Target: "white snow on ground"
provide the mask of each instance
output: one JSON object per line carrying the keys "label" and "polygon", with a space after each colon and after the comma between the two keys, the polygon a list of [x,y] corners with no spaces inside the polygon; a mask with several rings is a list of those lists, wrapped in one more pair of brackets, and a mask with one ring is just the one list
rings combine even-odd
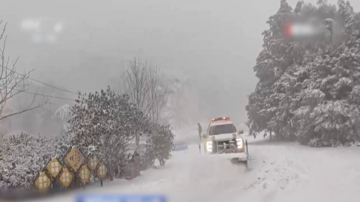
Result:
{"label": "white snow on ground", "polygon": [[[294,143],[284,143],[262,139],[254,140],[249,138],[249,150],[253,158],[251,170],[247,171],[244,166],[231,164],[228,158],[224,155],[213,155],[199,154],[198,145],[191,145],[187,153],[181,152],[175,153],[165,166],[158,169],[152,169],[142,172],[142,176],[130,181],[124,180],[119,180],[104,183],[104,187],[92,187],[80,193],[158,193],[166,194],[171,202],[217,202],[222,201],[233,202],[238,201],[265,202],[302,202],[306,201],[319,202],[337,202],[358,201],[360,196],[360,147],[341,148],[312,148],[298,145]],[[60,196],[37,201],[46,201],[55,202],[74,201],[75,193]]]}

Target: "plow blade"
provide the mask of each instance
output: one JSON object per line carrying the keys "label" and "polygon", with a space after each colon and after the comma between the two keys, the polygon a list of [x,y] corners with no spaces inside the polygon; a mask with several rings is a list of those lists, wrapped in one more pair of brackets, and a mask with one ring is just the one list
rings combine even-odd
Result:
{"label": "plow blade", "polygon": [[238,157],[234,157],[230,159],[230,162],[235,165],[244,165],[248,170],[251,169],[251,161],[255,159],[252,159],[249,155],[249,157],[245,159]]}

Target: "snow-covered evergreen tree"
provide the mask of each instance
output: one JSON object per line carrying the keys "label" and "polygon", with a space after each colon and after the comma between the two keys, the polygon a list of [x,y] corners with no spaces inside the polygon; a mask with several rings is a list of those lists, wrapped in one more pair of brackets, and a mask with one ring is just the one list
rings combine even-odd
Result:
{"label": "snow-covered evergreen tree", "polygon": [[[360,28],[359,13],[355,13],[349,2],[338,0],[338,8],[334,5],[329,4],[325,1],[318,1],[317,7],[310,4],[303,4],[297,7],[296,12],[288,15],[293,16],[293,20],[304,20],[313,18],[332,23],[330,29],[318,36],[303,41],[289,40],[280,35],[276,25],[282,22],[281,18],[271,17],[272,20],[278,19],[278,23],[270,23],[270,29],[265,31],[264,44],[264,49],[260,54],[254,69],[259,79],[256,89],[249,97],[249,103],[247,108],[251,132],[259,132],[263,130],[274,131],[278,138],[295,139],[304,144],[308,144],[312,146],[333,146],[359,140],[358,118],[359,104],[356,100],[358,89],[360,58],[359,52]],[[285,10],[291,13],[290,9],[284,9],[286,2],[282,0],[280,11]],[[331,32],[331,41],[327,40],[329,31]],[[276,58],[281,63],[274,63],[272,58]],[[284,51],[284,47],[290,48]]]}
{"label": "snow-covered evergreen tree", "polygon": [[259,55],[254,70],[259,80],[255,91],[249,97],[249,103],[247,107],[248,115],[249,119],[250,133],[254,135],[259,132],[266,130],[274,131],[278,127],[279,121],[273,119],[278,112],[280,104],[280,102],[284,95],[282,91],[276,91],[274,85],[281,77],[289,66],[294,62],[291,57],[292,51],[291,53],[292,46],[291,41],[284,36],[284,28],[291,19],[293,14],[292,9],[285,0],[281,0],[281,6],[277,13],[269,18],[268,22],[270,29],[263,32],[264,38],[263,50]]}
{"label": "snow-covered evergreen tree", "polygon": [[161,163],[159,164],[164,165],[166,161],[167,160],[171,157],[172,145],[173,145],[174,135],[171,130],[170,126],[166,126],[156,125],[152,128],[151,134],[149,136],[147,143],[146,152],[144,157],[145,165],[148,166],[153,166],[154,163],[156,159]]}
{"label": "snow-covered evergreen tree", "polygon": [[146,132],[146,128],[148,124],[148,119],[145,118],[143,113],[137,110],[135,106],[129,102],[129,97],[126,95],[118,95],[108,87],[107,90],[103,90],[99,93],[97,92],[82,96],[77,100],[77,104],[71,108],[72,116],[69,122],[70,127],[68,132],[74,135],[73,144],[79,146],[86,155],[90,152],[89,148],[94,147],[96,152],[99,156],[108,166],[112,175],[115,176],[120,176],[120,174],[123,169],[123,164],[126,160],[128,151],[130,149],[129,145],[135,137],[135,134],[140,134]]}

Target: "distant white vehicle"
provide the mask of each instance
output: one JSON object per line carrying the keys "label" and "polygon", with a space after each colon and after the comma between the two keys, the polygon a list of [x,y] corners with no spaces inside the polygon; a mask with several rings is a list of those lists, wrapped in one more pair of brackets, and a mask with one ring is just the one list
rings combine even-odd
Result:
{"label": "distant white vehicle", "polygon": [[243,132],[242,130],[238,131],[233,123],[229,117],[218,117],[220,118],[215,118],[211,120],[208,127],[207,132],[202,135],[202,140],[204,147],[205,153],[216,154],[224,154],[222,153],[230,154],[228,153],[236,154],[234,157],[241,161],[247,162],[248,156],[247,144],[244,140],[242,136]]}

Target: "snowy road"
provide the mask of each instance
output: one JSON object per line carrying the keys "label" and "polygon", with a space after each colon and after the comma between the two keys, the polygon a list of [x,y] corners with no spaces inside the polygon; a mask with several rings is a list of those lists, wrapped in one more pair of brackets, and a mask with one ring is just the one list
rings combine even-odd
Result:
{"label": "snowy road", "polygon": [[[337,201],[341,202],[352,201],[358,201],[360,197],[360,147],[342,148],[330,148],[318,149],[305,147],[290,143],[278,143],[266,141],[259,141],[250,143],[250,152],[255,159],[252,164],[253,170],[247,171],[242,165],[232,165],[226,156],[212,156],[200,154],[196,145],[190,147],[188,153],[176,153],[170,161],[163,167],[142,172],[142,176],[131,181],[121,180],[105,183],[104,187],[90,188],[84,192],[88,193],[161,193],[166,194],[171,202],[214,202],[222,201],[233,202],[243,200],[275,202],[304,201]],[[65,194],[65,196],[42,200],[54,202],[74,201],[74,194]]]}

